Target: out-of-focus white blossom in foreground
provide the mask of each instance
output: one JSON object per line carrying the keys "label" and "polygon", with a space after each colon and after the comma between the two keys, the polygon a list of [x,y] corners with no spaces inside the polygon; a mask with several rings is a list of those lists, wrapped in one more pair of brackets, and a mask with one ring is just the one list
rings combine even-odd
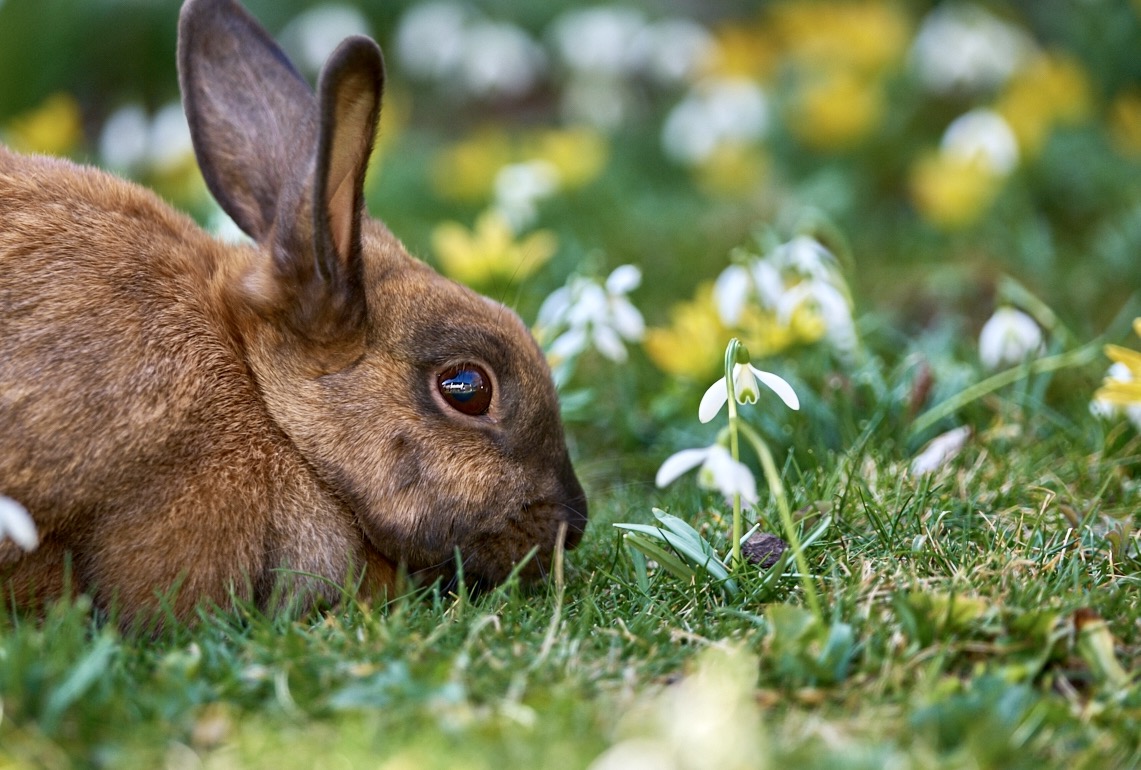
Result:
{"label": "out-of-focus white blossom in foreground", "polygon": [[0,542],[10,538],[20,549],[29,552],[33,551],[38,547],[39,539],[35,524],[25,508],[14,500],[0,494]]}
{"label": "out-of-focus white blossom in foreground", "polygon": [[676,162],[685,165],[697,165],[708,159],[722,146],[752,143],[763,136],[769,126],[770,112],[766,95],[755,82],[741,78],[719,78],[699,82],[689,93],[668,115],[662,129],[662,145],[667,156]]}
{"label": "out-of-focus white blossom in foreground", "polygon": [[758,500],[755,478],[749,468],[742,463],[733,459],[728,449],[717,443],[707,447],[681,450],[667,458],[657,472],[655,482],[659,488],[666,486],[691,469],[699,467],[698,484],[701,488],[719,492],[727,501],[739,494],[743,505],[754,506]]}
{"label": "out-of-focus white blossom in foreground", "polygon": [[[795,410],[799,410],[799,401],[797,395],[787,381],[775,374],[761,370],[747,363],[736,363],[733,369],[735,400],[741,404],[755,404],[759,396],[758,380],[776,393],[789,408]],[[699,421],[708,424],[728,401],[728,389],[726,379],[722,377],[711,385],[704,394],[699,406]]]}
{"label": "out-of-focus white blossom in foreground", "polygon": [[298,15],[286,27],[281,36],[284,47],[293,54],[292,59],[305,71],[311,74],[319,72],[330,55],[345,38],[354,35],[372,36],[369,24],[362,13],[350,4],[328,3],[313,8]]}
{"label": "out-of-focus white blossom in foreground", "polygon": [[517,234],[521,233],[535,222],[538,203],[557,192],[561,182],[558,170],[553,164],[543,160],[532,160],[524,162],[510,164],[500,169],[496,176],[494,184],[494,206]]}
{"label": "out-of-focus white blossom in foreground", "polygon": [[937,93],[960,91],[971,93],[998,88],[1034,53],[1034,42],[1022,30],[1001,20],[977,4],[954,3],[940,5],[926,16],[915,39],[911,52],[912,62],[920,78],[929,89]]}
{"label": "out-of-focus white blossom in foreground", "polygon": [[641,271],[634,265],[624,265],[615,269],[603,283],[581,276],[572,276],[566,285],[552,293],[540,307],[536,327],[536,336],[543,342],[553,338],[547,350],[548,357],[557,362],[576,357],[592,346],[602,355],[615,362],[624,362],[628,356],[624,343],[640,342],[646,332],[643,317],[626,296],[641,284]]}
{"label": "out-of-focus white blossom in foreground", "polygon": [[971,427],[963,426],[948,431],[936,437],[929,442],[912,461],[910,471],[913,476],[919,476],[931,473],[943,467],[958,455],[966,443],[971,434]]}
{"label": "out-of-focus white blossom in foreground", "polygon": [[132,104],[122,107],[110,115],[105,122],[99,138],[99,153],[104,165],[120,173],[134,174],[148,169],[162,172],[176,167],[193,157],[193,147],[188,124],[180,102],[171,102],[159,110],[152,119],[141,106]]}
{"label": "out-of-focus white blossom in foreground", "polygon": [[697,655],[691,672],[680,681],[663,688],[628,710],[618,727],[620,740],[589,765],[589,770],[697,770],[701,768],[748,768],[768,766],[766,734],[754,693],[758,662],[754,655],[738,647],[718,644],[707,648]]}
{"label": "out-of-focus white blossom in foreground", "polygon": [[1043,336],[1040,327],[1028,314],[1010,307],[1000,307],[984,325],[979,336],[979,359],[987,369],[993,369],[1020,364],[1029,358],[1039,356],[1044,352]]}

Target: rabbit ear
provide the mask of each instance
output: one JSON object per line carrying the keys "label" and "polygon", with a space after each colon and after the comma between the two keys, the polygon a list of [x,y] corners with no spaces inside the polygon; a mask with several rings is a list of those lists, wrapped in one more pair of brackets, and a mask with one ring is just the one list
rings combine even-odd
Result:
{"label": "rabbit ear", "polygon": [[316,101],[310,88],[261,25],[234,0],[187,0],[180,12],[178,66],[183,101],[198,161],[207,185],[221,206],[248,235],[261,242],[269,235],[275,220],[282,188],[298,175],[299,156],[307,159],[317,135]]}

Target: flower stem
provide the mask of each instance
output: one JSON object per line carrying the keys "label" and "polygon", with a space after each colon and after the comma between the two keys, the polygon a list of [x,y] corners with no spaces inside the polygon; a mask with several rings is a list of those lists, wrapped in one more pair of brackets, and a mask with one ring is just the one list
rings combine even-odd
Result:
{"label": "flower stem", "polygon": [[[729,447],[731,456],[734,462],[740,462],[739,441],[739,423],[734,380],[733,376],[740,344],[738,338],[732,338],[727,346],[725,358],[725,370],[729,424]],[[737,491],[733,496],[733,509],[730,566],[739,565],[741,558],[741,541],[743,530],[741,496]]]}
{"label": "flower stem", "polygon": [[794,555],[807,603],[818,619],[823,620],[815,586],[809,573],[807,564],[783,489],[783,485],[770,450],[762,438],[746,423],[741,422],[740,428],[753,447],[760,459],[770,491],[776,501],[787,540]]}

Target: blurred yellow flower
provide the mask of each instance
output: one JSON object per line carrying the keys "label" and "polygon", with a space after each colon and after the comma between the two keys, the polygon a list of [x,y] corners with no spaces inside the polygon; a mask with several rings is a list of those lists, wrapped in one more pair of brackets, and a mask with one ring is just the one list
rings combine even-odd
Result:
{"label": "blurred yellow flower", "polygon": [[83,138],[80,109],[74,97],[65,93],[58,93],[49,97],[38,106],[12,119],[4,132],[8,143],[13,149],[27,153],[38,153],[56,155],[67,155],[75,149]]}
{"label": "blurred yellow flower", "polygon": [[[1128,373],[1127,377],[1107,376],[1101,388],[1095,393],[1094,400],[1120,406],[1134,406],[1141,405],[1141,352],[1116,345],[1105,345],[1105,354],[1117,364],[1124,366]],[[1133,321],[1133,330],[1141,338],[1141,317]]]}
{"label": "blurred yellow flower", "polygon": [[433,162],[431,172],[433,188],[440,197],[477,203],[491,197],[496,177],[500,169],[512,162],[513,154],[510,138],[503,129],[488,127],[475,132],[472,136],[441,151]]}
{"label": "blurred yellow flower", "polygon": [[697,181],[701,188],[712,195],[733,198],[745,197],[756,191],[764,179],[768,167],[767,158],[759,148],[735,142],[726,142],[720,144],[694,169]]}
{"label": "blurred yellow flower", "polygon": [[714,300],[712,283],[703,283],[698,287],[693,300],[676,303],[670,310],[670,326],[663,328],[651,328],[646,331],[644,345],[647,355],[658,368],[671,375],[696,379],[706,379],[722,368],[722,361],[709,353],[723,347],[730,335],[729,330],[721,322]]}
{"label": "blurred yellow flower", "polygon": [[1108,129],[1114,145],[1121,154],[1131,157],[1141,157],[1141,90],[1133,89],[1118,95],[1110,106],[1108,116]]}
{"label": "blurred yellow flower", "polygon": [[523,138],[517,160],[525,161],[538,160],[549,162],[558,172],[560,187],[574,189],[585,185],[595,180],[604,169],[609,158],[609,147],[606,138],[594,128],[582,127],[544,130]]}
{"label": "blurred yellow flower", "polygon": [[851,71],[836,69],[823,69],[806,75],[794,92],[789,108],[788,125],[793,134],[806,145],[817,150],[831,151],[847,149],[860,142],[879,126],[885,113],[885,103],[882,86],[877,78],[870,78]]}
{"label": "blurred yellow flower", "polygon": [[821,340],[827,331],[827,327],[821,314],[811,304],[802,304],[792,313],[786,324],[781,322],[776,312],[754,306],[747,306],[743,311],[736,331],[752,355],[759,357],[770,356],[781,352],[797,344],[810,344]]}
{"label": "blurred yellow flower", "polygon": [[1039,153],[1056,126],[1080,122],[1089,115],[1091,106],[1091,91],[1088,76],[1076,60],[1064,54],[1053,53],[1042,55],[1012,77],[1005,92],[999,99],[996,110],[1009,123],[1025,156],[1033,156]]}
{"label": "blurred yellow flower", "polygon": [[842,2],[805,2],[779,4],[769,12],[770,22],[788,55],[798,64],[831,69],[844,69],[866,74],[882,72],[901,59],[910,42],[910,22],[897,3],[889,0],[849,0]]}
{"label": "blurred yellow flower", "polygon": [[975,222],[993,201],[1003,183],[1003,178],[981,157],[967,157],[943,153],[932,153],[921,158],[911,167],[910,184],[912,201],[922,216],[937,227],[950,230],[963,228]]}
{"label": "blurred yellow flower", "polygon": [[473,231],[456,222],[442,222],[433,230],[431,238],[434,250],[445,273],[458,281],[472,285],[485,285],[494,280],[519,281],[530,276],[551,258],[557,248],[557,238],[552,232],[545,230],[537,231],[518,239],[502,215],[492,210],[479,215]]}
{"label": "blurred yellow flower", "polygon": [[763,82],[769,80],[776,69],[780,56],[768,25],[760,22],[751,24],[735,23],[724,24],[714,29],[714,45],[709,58],[699,69],[702,75],[726,78],[745,78]]}

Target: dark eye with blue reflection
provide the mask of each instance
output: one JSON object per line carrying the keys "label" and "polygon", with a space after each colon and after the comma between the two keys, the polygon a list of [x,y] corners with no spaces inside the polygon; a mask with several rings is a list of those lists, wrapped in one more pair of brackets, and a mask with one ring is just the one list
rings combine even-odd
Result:
{"label": "dark eye with blue reflection", "polygon": [[464,363],[449,368],[440,373],[437,379],[437,387],[447,404],[454,409],[466,415],[477,416],[486,414],[489,410],[492,398],[491,379],[481,367],[470,363]]}

